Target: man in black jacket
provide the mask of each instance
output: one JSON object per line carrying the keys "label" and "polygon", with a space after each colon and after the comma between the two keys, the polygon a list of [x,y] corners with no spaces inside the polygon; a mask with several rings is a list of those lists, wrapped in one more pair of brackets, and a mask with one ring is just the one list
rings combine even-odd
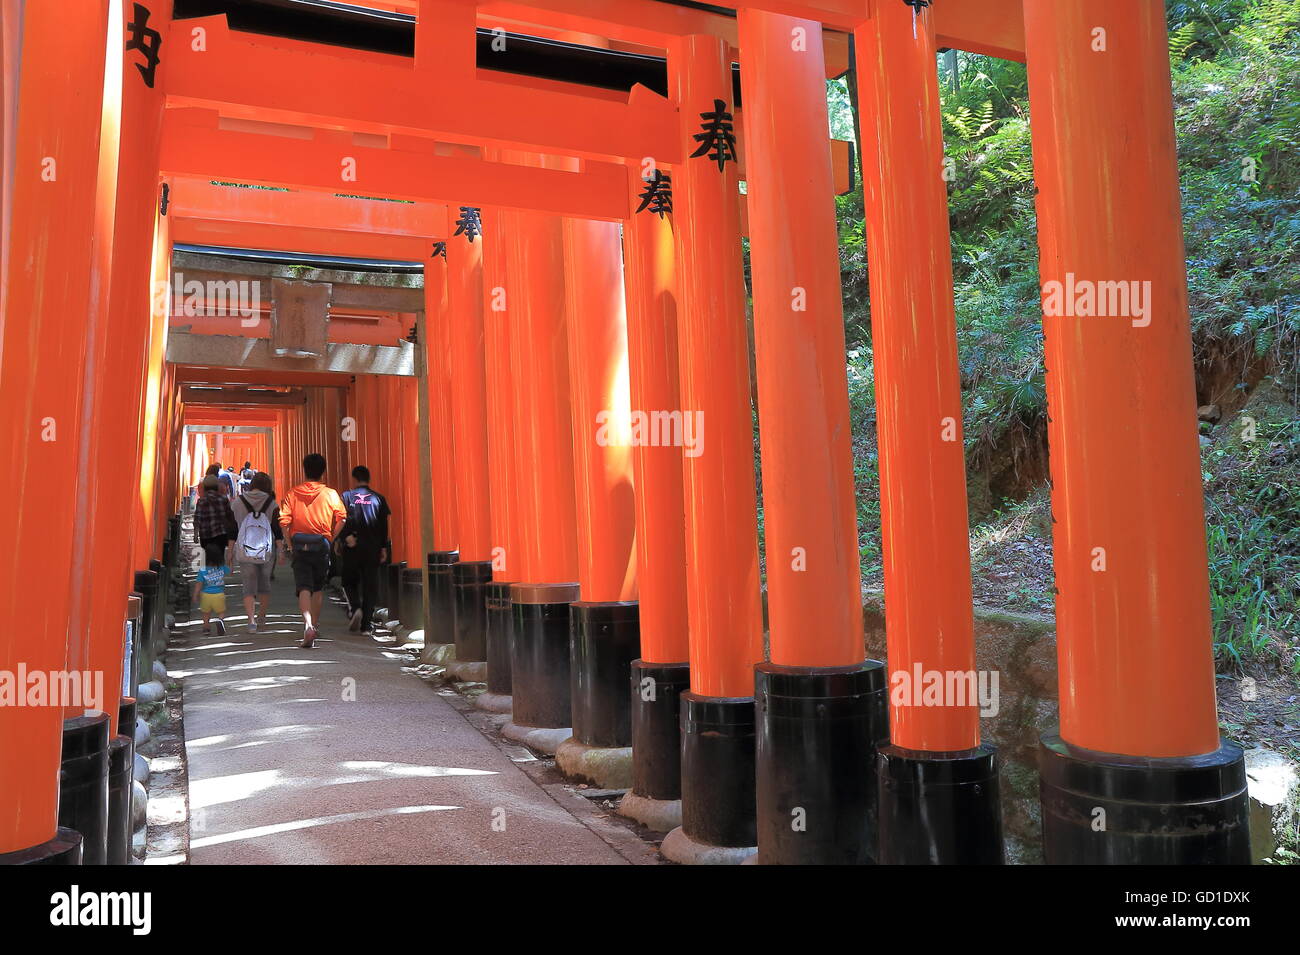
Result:
{"label": "man in black jacket", "polygon": [[352,469],[353,487],[341,496],[348,515],[335,543],[342,580],[349,606],[350,628],[353,632],[371,632],[380,567],[387,559],[390,509],[384,497],[369,487],[370,475],[368,468],[358,465]]}

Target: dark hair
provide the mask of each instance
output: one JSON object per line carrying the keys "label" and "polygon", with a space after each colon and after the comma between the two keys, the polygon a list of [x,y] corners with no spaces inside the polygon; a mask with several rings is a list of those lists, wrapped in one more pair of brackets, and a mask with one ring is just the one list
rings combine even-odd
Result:
{"label": "dark hair", "polygon": [[354,480],[364,483],[368,483],[371,477],[369,469],[365,466],[361,465],[357,465],[352,469],[351,474]]}
{"label": "dark hair", "polygon": [[246,460],[243,466],[243,470],[251,469],[251,461]]}
{"label": "dark hair", "polygon": [[214,463],[207,468],[206,475],[216,476],[220,474],[221,470],[221,465],[218,463]]}
{"label": "dark hair", "polygon": [[303,470],[308,480],[316,481],[323,477],[326,469],[326,459],[321,455],[317,453],[312,453],[305,456],[303,460]]}
{"label": "dark hair", "polygon": [[263,491],[274,498],[273,483],[271,477],[266,472],[258,471],[253,476],[250,483],[251,489]]}
{"label": "dark hair", "polygon": [[204,547],[205,561],[207,566],[219,566],[223,564],[225,548],[220,545],[213,544],[209,544]]}

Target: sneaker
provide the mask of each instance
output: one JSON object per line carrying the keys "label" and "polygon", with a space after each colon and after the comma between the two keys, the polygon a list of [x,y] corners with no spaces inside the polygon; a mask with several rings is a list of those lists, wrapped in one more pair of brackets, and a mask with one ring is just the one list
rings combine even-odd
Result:
{"label": "sneaker", "polygon": [[312,648],[312,647],[317,636],[317,630],[314,626],[306,628],[303,639],[300,645],[303,648]]}
{"label": "sneaker", "polygon": [[250,633],[258,633],[258,626],[256,620],[250,620],[247,627],[247,631]]}
{"label": "sneaker", "polygon": [[352,632],[359,632],[361,628],[361,620],[362,612],[359,608],[352,611],[349,622],[349,630]]}
{"label": "sneaker", "polygon": [[217,618],[214,623],[216,634],[220,636],[224,636],[226,632],[224,622],[223,620]]}

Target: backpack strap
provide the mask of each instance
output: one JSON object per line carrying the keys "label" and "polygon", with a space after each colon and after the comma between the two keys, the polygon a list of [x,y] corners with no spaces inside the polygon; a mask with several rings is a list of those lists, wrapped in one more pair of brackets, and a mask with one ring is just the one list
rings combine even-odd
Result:
{"label": "backpack strap", "polygon": [[[260,511],[255,509],[243,494],[239,494],[239,498],[244,505],[248,513],[256,517],[262,516],[266,511],[265,507]],[[269,506],[270,500],[269,498],[267,503]]]}

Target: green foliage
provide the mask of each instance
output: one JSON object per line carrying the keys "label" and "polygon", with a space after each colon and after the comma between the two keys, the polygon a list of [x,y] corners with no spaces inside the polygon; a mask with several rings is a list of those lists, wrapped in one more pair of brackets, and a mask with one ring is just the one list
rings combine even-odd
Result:
{"label": "green foliage", "polygon": [[[1170,3],[1171,43],[1191,316],[1197,360],[1218,355],[1239,360],[1241,368],[1263,367],[1294,375],[1300,343],[1300,172],[1296,166],[1300,112],[1300,0],[1222,0],[1216,3]],[[1221,667],[1234,668],[1257,662],[1300,672],[1296,633],[1300,628],[1300,433],[1293,396],[1272,418],[1261,419],[1258,439],[1252,443],[1206,450],[1208,538],[1215,645]]]}
{"label": "green foliage", "polygon": [[865,346],[849,350],[847,365],[851,428],[853,436],[857,521],[862,574],[868,583],[874,582],[881,570],[879,469],[876,447],[874,386],[873,369],[869,349]]}
{"label": "green foliage", "polygon": [[1212,610],[1216,652],[1222,667],[1234,669],[1249,663],[1261,663],[1300,673],[1300,422],[1294,417],[1294,406],[1284,402],[1274,405],[1248,405],[1249,429],[1245,417],[1221,425],[1217,441],[1203,449],[1203,469],[1205,473]]}
{"label": "green foliage", "polygon": [[1032,153],[1027,101],[1027,78],[1023,64],[963,53],[958,55],[958,84],[944,87],[941,110],[949,167],[949,207],[953,250],[955,306],[965,405],[965,434],[972,465],[978,467],[997,451],[999,440],[1013,427],[1039,428],[1046,417],[1033,193]]}
{"label": "green foliage", "polygon": [[1300,173],[1296,162],[1300,131],[1300,0],[1254,0],[1217,4],[1223,15],[1219,23],[1190,18],[1176,30],[1186,59],[1175,63],[1174,76],[1191,315],[1198,354],[1227,347],[1242,355],[1284,362],[1300,338]]}

